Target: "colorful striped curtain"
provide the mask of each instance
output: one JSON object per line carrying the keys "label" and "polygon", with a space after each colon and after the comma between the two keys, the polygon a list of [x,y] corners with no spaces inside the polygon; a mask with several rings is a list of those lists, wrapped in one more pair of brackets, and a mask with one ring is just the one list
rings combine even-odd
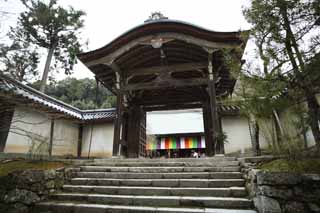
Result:
{"label": "colorful striped curtain", "polygon": [[160,141],[148,142],[147,145],[147,150],[155,150],[174,149],[188,149],[205,148],[205,140],[203,136],[199,137],[166,137],[160,138]]}

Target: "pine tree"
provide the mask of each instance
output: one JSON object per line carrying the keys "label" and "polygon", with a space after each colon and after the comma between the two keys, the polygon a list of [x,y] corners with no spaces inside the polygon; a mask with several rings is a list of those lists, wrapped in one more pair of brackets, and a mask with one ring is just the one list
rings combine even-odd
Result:
{"label": "pine tree", "polygon": [[56,68],[59,64],[66,74],[70,74],[72,70],[73,66],[76,62],[76,54],[80,52],[81,45],[78,36],[83,25],[83,16],[86,14],[82,11],[70,7],[67,9],[57,5],[57,0],[50,0],[48,4],[40,0],[21,0],[26,7],[26,11],[20,14],[16,28],[11,28],[11,37],[24,43],[28,43],[31,45],[36,45],[39,47],[47,49],[48,52],[41,82],[40,91],[44,93],[50,69],[51,62],[54,57],[55,66]]}
{"label": "pine tree", "polygon": [[319,16],[320,0],[309,0],[305,1],[297,0],[252,0],[250,7],[245,9],[244,12],[247,21],[252,24],[252,36],[256,43],[258,48],[259,54],[264,66],[264,72],[274,75],[279,79],[286,83],[291,95],[291,98],[301,102],[301,100],[306,101],[308,108],[308,112],[310,119],[310,126],[318,148],[320,149],[320,131],[319,127],[320,111],[320,107],[315,95],[319,90],[319,70],[313,69],[310,63],[316,60],[320,50]]}
{"label": "pine tree", "polygon": [[38,72],[37,65],[39,61],[39,56],[36,50],[32,49],[27,45],[14,42],[10,45],[0,44],[0,73],[6,74],[15,79],[22,82],[28,82],[37,76]]}

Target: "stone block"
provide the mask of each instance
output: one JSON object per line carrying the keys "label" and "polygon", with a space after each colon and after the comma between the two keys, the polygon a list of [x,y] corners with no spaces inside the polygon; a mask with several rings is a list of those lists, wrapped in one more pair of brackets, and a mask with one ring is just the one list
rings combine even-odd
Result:
{"label": "stone block", "polygon": [[258,212],[265,213],[263,212],[281,213],[281,208],[279,202],[277,200],[264,196],[258,196],[253,199],[256,209],[258,209]]}
{"label": "stone block", "polygon": [[56,176],[56,171],[53,169],[49,170],[47,170],[43,171],[44,175],[44,180],[50,180],[55,178]]}
{"label": "stone block", "polygon": [[298,213],[303,213],[307,212],[303,204],[304,203],[297,202],[293,201],[295,202],[290,202],[285,205],[284,210],[285,213],[293,213],[291,212]]}
{"label": "stone block", "polygon": [[269,197],[280,198],[285,200],[289,200],[293,197],[293,193],[291,189],[287,188],[274,187],[268,186],[264,185],[266,186],[259,186],[258,189],[258,193],[259,195],[263,195]]}
{"label": "stone block", "polygon": [[257,184],[260,185],[295,185],[301,183],[302,179],[301,175],[293,174],[282,172],[268,172],[260,171],[258,172],[257,173]]}
{"label": "stone block", "polygon": [[35,193],[30,191],[25,190],[13,189],[15,190],[11,190],[4,198],[4,202],[7,203],[22,203],[28,205],[34,204],[36,202],[40,201],[40,200],[39,196]]}

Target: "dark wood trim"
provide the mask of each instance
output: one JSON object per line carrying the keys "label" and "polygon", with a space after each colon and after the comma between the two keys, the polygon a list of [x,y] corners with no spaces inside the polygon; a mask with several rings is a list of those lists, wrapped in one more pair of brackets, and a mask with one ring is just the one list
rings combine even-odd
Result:
{"label": "dark wood trim", "polygon": [[52,155],[53,147],[54,133],[54,129],[55,121],[52,117],[51,121],[50,132],[49,145],[48,150],[50,158]]}
{"label": "dark wood trim", "polygon": [[207,68],[207,63],[205,62],[195,62],[191,63],[187,63],[177,64],[165,66],[156,66],[144,68],[141,68],[133,69],[127,72],[128,77],[129,76],[136,75],[157,74],[162,73],[166,72],[166,73],[186,71],[195,70],[200,69]]}
{"label": "dark wood trim", "polygon": [[124,86],[123,90],[126,91],[145,90],[163,89],[168,88],[188,87],[193,86],[199,86],[208,84],[208,79],[204,78],[194,78],[194,79],[174,80],[164,82],[155,82],[141,83],[129,84],[125,86]]}
{"label": "dark wood trim", "polygon": [[79,124],[78,133],[78,140],[77,153],[77,157],[80,158],[81,158],[82,148],[83,132],[83,124]]}
{"label": "dark wood trim", "polygon": [[119,154],[120,137],[122,117],[122,107],[123,97],[122,93],[121,93],[117,95],[117,104],[116,117],[114,121],[114,130],[113,147],[113,156],[118,156]]}
{"label": "dark wood trim", "polygon": [[127,148],[129,158],[135,158],[139,157],[139,148],[140,128],[140,124],[142,116],[141,113],[141,107],[138,105],[132,104],[129,108],[128,127],[128,150]]}
{"label": "dark wood trim", "polygon": [[210,104],[209,101],[205,101],[203,104],[203,115],[204,129],[205,135],[206,151],[206,155],[209,156],[213,156],[215,152],[214,140],[213,136],[213,132],[211,116]]}
{"label": "dark wood trim", "polygon": [[199,102],[195,102],[197,103],[184,104],[166,105],[165,104],[163,105],[145,106],[144,105],[143,109],[148,112],[151,111],[156,111],[173,110],[190,109],[202,108],[202,104]]}

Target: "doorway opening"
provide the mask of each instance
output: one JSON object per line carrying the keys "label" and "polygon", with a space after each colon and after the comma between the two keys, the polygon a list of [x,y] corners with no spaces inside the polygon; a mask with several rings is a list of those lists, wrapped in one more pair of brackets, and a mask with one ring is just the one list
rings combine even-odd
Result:
{"label": "doorway opening", "polygon": [[202,109],[188,109],[186,110],[155,111],[147,112],[147,130],[146,153],[146,157],[153,158],[176,158],[205,157],[205,137],[203,123],[203,115]]}

